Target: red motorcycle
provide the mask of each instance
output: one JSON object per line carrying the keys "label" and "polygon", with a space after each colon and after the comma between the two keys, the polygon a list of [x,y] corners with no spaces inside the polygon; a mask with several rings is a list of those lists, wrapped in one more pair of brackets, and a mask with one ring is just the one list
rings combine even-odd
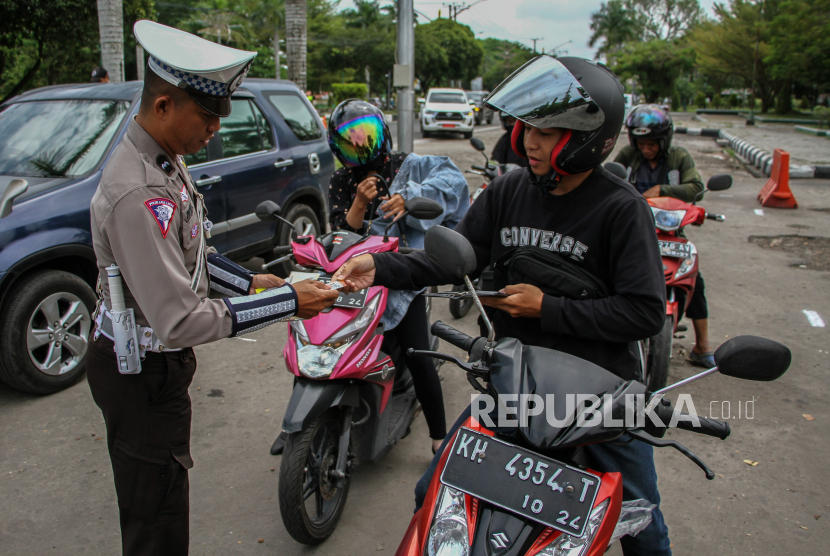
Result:
{"label": "red motorcycle", "polygon": [[672,341],[675,333],[687,330],[680,322],[692,298],[699,267],[698,254],[695,245],[684,236],[683,229],[688,225],[700,226],[707,219],[721,222],[725,220],[724,216],[707,212],[695,204],[708,191],[722,191],[730,188],[733,180],[728,174],[714,175],[707,183],[707,188],[696,196],[691,204],[671,197],[660,197],[647,199],[654,217],[662,259],[667,289],[666,319],[663,329],[647,342],[647,360],[644,381],[652,392],[658,390],[666,385],[672,351]]}
{"label": "red motorcycle", "polygon": [[[431,327],[434,334],[470,354],[467,360],[436,352],[408,352],[449,361],[467,372],[470,383],[490,401],[459,428],[443,451],[422,506],[413,517],[395,556],[466,556],[470,555],[559,556],[601,556],[611,543],[625,535],[635,535],[649,524],[654,506],[647,500],[623,501],[621,474],[601,473],[580,464],[580,447],[588,444],[615,441],[625,434],[637,441],[660,447],[673,447],[695,462],[711,481],[715,474],[694,454],[674,440],[661,439],[670,426],[724,439],[730,434],[729,424],[679,413],[661,396],[667,391],[717,372],[742,379],[768,381],[781,377],[791,363],[791,351],[780,343],[752,336],[738,336],[722,344],[714,355],[718,366],[656,392],[647,392],[645,384],[620,378],[590,362],[554,350],[526,345],[511,337],[495,341],[492,327],[482,311],[490,336],[473,338],[438,321]],[[480,311],[482,306],[467,275],[477,267],[472,247],[463,236],[447,228],[435,227],[427,232],[425,248],[431,260],[449,273],[462,278]],[[595,396],[594,410],[607,418],[588,423],[585,404],[561,403],[569,396]],[[500,421],[497,429],[488,420],[501,419],[495,415],[515,415],[510,426]],[[532,396],[542,396],[550,407],[540,408]]]}

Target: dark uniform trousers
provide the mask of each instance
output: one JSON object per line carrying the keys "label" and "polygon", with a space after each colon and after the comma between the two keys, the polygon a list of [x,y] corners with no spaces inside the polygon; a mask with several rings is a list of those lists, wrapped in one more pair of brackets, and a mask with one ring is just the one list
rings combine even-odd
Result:
{"label": "dark uniform trousers", "polygon": [[148,353],[142,364],[142,372],[136,375],[123,375],[118,372],[112,341],[102,335],[95,341],[91,335],[86,361],[88,380],[94,400],[103,413],[119,508],[123,555],[128,556],[178,556],[188,554],[189,538],[189,490],[188,471],[193,465],[190,450],[191,403],[188,390],[196,368],[193,349],[164,353]]}

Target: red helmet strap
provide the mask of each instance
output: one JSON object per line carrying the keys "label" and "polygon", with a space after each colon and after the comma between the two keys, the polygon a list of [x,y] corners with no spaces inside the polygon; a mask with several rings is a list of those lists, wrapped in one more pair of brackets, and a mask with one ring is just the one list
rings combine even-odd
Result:
{"label": "red helmet strap", "polygon": [[[523,121],[517,120],[511,134],[511,146],[516,155],[522,158],[527,159],[527,154],[524,145],[524,133],[525,125]],[[558,174],[565,175],[571,175],[560,169],[556,163],[556,159],[573,135],[573,130],[567,129],[555,146],[551,154],[551,164],[553,168]]]}

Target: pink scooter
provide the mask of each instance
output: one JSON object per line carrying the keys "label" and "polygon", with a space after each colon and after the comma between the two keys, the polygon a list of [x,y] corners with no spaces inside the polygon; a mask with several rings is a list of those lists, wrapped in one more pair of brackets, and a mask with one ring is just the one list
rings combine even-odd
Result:
{"label": "pink scooter", "polygon": [[[279,479],[279,503],[284,526],[296,541],[310,545],[321,544],[334,530],[345,505],[349,487],[349,476],[353,465],[377,461],[410,432],[410,426],[420,410],[404,354],[391,338],[385,338],[381,317],[386,307],[388,291],[385,287],[374,286],[356,293],[342,294],[332,308],[311,319],[290,321],[288,340],[282,353],[288,369],[295,377],[293,390],[281,428],[288,436],[282,457]],[[299,266],[326,282],[349,259],[360,254],[407,250],[396,237],[360,235],[345,231],[336,231],[317,238],[309,235],[297,237],[289,247],[276,247],[275,254],[288,254],[275,262],[293,258]],[[441,205],[427,198],[412,198],[405,205],[407,216],[427,220],[438,218],[443,212]],[[265,200],[256,210],[262,220],[282,220],[277,203]]]}

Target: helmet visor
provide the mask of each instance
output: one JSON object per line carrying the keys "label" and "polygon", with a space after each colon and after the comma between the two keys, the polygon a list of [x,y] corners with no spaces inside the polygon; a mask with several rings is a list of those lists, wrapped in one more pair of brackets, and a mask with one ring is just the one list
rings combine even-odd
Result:
{"label": "helmet visor", "polygon": [[345,122],[336,127],[334,131],[329,133],[329,144],[340,154],[339,158],[344,166],[352,168],[362,166],[374,160],[380,153],[383,145],[386,140],[384,120],[379,116],[374,114],[368,114]]}
{"label": "helmet visor", "polygon": [[588,131],[596,129],[604,123],[605,117],[604,113],[592,99],[576,78],[560,61],[548,56],[539,56],[522,66],[496,88],[484,101],[493,109],[505,112],[529,125],[539,128],[562,128],[580,131]]}
{"label": "helmet visor", "polygon": [[671,127],[671,125],[668,114],[663,110],[659,108],[649,107],[637,107],[630,114],[626,122],[626,127],[630,128],[635,135],[647,135],[653,132],[658,132],[663,131]]}

